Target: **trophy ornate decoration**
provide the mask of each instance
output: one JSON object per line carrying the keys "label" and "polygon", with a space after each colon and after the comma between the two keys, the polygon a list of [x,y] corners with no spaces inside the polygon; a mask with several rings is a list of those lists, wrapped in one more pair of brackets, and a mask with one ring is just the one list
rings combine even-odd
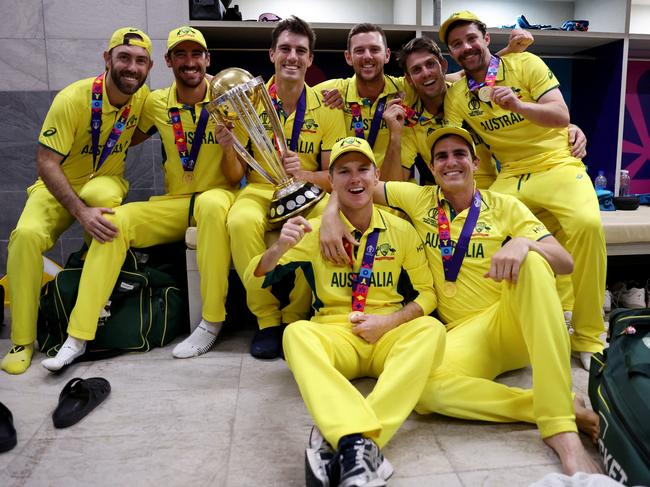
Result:
{"label": "trophy ornate decoration", "polygon": [[[216,74],[210,82],[210,95],[211,101],[208,105],[208,112],[218,123],[225,124],[233,123],[242,125],[257,150],[258,160],[252,157],[241,142],[235,137],[234,147],[239,157],[271,183],[275,189],[269,210],[268,221],[272,224],[279,223],[311,207],[324,196],[325,192],[315,184],[298,181],[286,173],[282,160],[283,156],[288,151],[283,129],[270,96],[261,77],[254,77],[245,70],[238,68],[227,68]],[[258,113],[258,109],[267,114],[272,127],[273,139],[270,138]]]}

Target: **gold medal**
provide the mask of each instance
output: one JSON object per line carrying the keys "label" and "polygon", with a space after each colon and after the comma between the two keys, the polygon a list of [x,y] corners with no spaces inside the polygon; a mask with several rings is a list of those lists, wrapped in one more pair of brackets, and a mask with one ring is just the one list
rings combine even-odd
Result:
{"label": "gold medal", "polygon": [[490,86],[482,86],[478,91],[478,96],[481,101],[486,102],[486,103],[491,101],[491,97],[493,90],[494,89]]}
{"label": "gold medal", "polygon": [[192,183],[193,179],[193,172],[189,171],[184,171],[183,180],[184,182],[188,184]]}
{"label": "gold medal", "polygon": [[364,313],[359,311],[352,311],[349,315],[348,317],[350,322],[352,323],[354,318],[355,320],[356,318],[364,315]]}
{"label": "gold medal", "polygon": [[450,297],[450,298],[455,296],[457,292],[457,290],[455,282],[447,281],[446,280],[443,286],[443,293],[446,297]]}

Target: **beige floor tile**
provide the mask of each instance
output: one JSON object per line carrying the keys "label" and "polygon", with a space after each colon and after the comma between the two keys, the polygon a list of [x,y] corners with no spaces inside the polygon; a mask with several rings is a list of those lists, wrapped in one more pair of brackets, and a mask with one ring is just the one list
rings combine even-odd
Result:
{"label": "beige floor tile", "polygon": [[240,384],[241,389],[256,389],[263,387],[280,385],[281,386],[288,383],[294,384],[293,376],[285,361],[281,359],[267,360],[260,360],[253,357],[248,353],[244,353],[242,357]]}
{"label": "beige floor tile", "polygon": [[304,462],[304,451],[307,445],[310,428],[306,427],[292,427],[288,429],[268,428],[259,428],[255,431],[236,429],[233,437],[228,470],[227,487],[249,487],[253,486],[276,487],[304,486],[305,481]]}
{"label": "beige floor tile", "polygon": [[145,435],[132,434],[90,438],[63,438],[33,439],[19,458],[8,467],[7,472],[15,480],[8,485],[98,486],[133,485],[141,486],[206,485],[223,485],[227,470],[230,433],[196,432],[190,436],[183,434],[170,435],[166,434]]}
{"label": "beige floor tile", "polygon": [[[479,470],[468,472],[459,472],[458,474],[464,486],[499,487],[525,487],[551,473],[561,471],[556,464],[529,466],[503,469],[489,470]],[[485,464],[486,468],[489,465]]]}
{"label": "beige floor tile", "polygon": [[[507,468],[531,465],[544,465],[559,462],[552,450],[545,445],[540,438],[537,428],[533,425],[521,424],[494,424],[464,421],[450,421],[436,430],[436,435],[441,447],[445,452],[454,468],[458,472],[483,468]],[[481,464],[476,465],[479,459]]]}
{"label": "beige floor tile", "polygon": [[283,383],[268,387],[253,389],[240,387],[239,391],[234,430],[238,433],[242,431],[254,432],[261,426],[265,428],[291,429],[310,428],[313,423],[312,419],[304,404],[297,387],[294,383]]}
{"label": "beige floor tile", "polygon": [[454,469],[437,440],[435,434],[436,427],[440,417],[432,415],[422,417],[414,413],[402,426],[387,446],[383,450],[386,457],[395,468],[394,478],[434,476],[447,473],[453,473]]}
{"label": "beige floor tile", "polygon": [[389,480],[389,486],[392,487],[464,487],[456,473],[450,473],[448,474],[435,474],[423,476],[403,478],[396,477]]}

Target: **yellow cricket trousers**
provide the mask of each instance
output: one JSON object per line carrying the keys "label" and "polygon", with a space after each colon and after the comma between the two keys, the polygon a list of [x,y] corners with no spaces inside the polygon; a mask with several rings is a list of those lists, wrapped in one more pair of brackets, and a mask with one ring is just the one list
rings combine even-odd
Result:
{"label": "yellow cricket trousers", "polygon": [[575,332],[571,337],[572,350],[590,352],[602,351],[603,345],[599,336],[605,331],[601,312],[604,298],[607,261],[605,241],[597,198],[592,184],[581,162],[563,164],[544,171],[516,176],[505,176],[499,175],[490,190],[515,196],[525,204],[545,223],[547,215],[552,215],[564,230],[556,236],[574,258],[574,271],[571,275],[574,295],[573,316],[572,322]]}
{"label": "yellow cricket trousers", "polygon": [[[118,207],[110,219],[119,229],[118,237],[103,244],[93,241],[88,251],[82,272],[77,300],[70,317],[68,332],[71,336],[86,340],[94,339],[100,312],[109,298],[115,284],[129,247],[145,247],[182,240],[188,225],[191,195],[153,197],[148,201],[131,203]],[[235,192],[226,189],[216,188],[200,193],[195,200],[194,215],[197,225],[197,262],[201,280],[202,316],[207,320],[215,322],[224,320],[230,261],[230,246],[226,229],[227,213],[235,198]]]}
{"label": "yellow cricket trousers", "polygon": [[[271,185],[263,183],[251,183],[241,190],[229,213],[227,224],[231,242],[232,259],[237,272],[246,289],[247,306],[256,317],[260,329],[276,326],[306,318],[311,304],[311,291],[301,270],[296,272],[294,287],[291,291],[289,304],[281,310],[279,301],[272,293],[270,287],[262,288],[256,280],[256,286],[250,286],[244,274],[247,267],[253,258],[263,253],[266,249],[264,237],[269,228],[267,215],[274,190]],[[319,203],[302,216],[314,218],[323,212],[327,199],[326,195]]]}
{"label": "yellow cricket trousers", "polygon": [[[523,264],[516,284],[503,282],[501,300],[479,314],[448,324],[447,343],[443,364],[434,371],[415,410],[421,414],[433,412],[459,418],[501,422],[523,421],[536,423],[543,438],[565,431],[577,431],[571,392],[572,386],[569,337],[563,321],[561,304],[556,290],[553,272],[545,259],[535,252],[530,252]],[[497,383],[492,380],[504,372],[524,367],[532,364],[533,386],[532,392]]]}
{"label": "yellow cricket trousers", "polygon": [[[300,321],[290,324],[284,332],[283,343],[285,357],[297,383],[304,401],[315,423],[327,441],[336,448],[341,437],[346,435],[360,433],[375,440],[380,448],[386,444],[406,419],[417,402],[432,369],[439,365],[444,354],[445,332],[441,322],[431,317],[420,317],[405,323],[383,335],[375,344],[370,344],[351,332],[351,326],[346,317],[341,315],[341,323],[319,323],[311,321]],[[349,380],[360,377],[376,377],[377,381],[373,391],[365,398]]]}
{"label": "yellow cricket trousers", "polygon": [[[71,226],[75,219],[58,201],[50,192],[43,182],[39,181],[27,189],[28,196],[25,206],[16,227],[11,233],[8,248],[7,272],[9,283],[10,304],[12,317],[11,341],[17,345],[28,345],[36,340],[36,326],[43,269],[43,253],[52,248],[62,233]],[[128,182],[119,176],[98,176],[81,185],[72,187],[87,206],[112,208],[120,205],[128,190]]]}

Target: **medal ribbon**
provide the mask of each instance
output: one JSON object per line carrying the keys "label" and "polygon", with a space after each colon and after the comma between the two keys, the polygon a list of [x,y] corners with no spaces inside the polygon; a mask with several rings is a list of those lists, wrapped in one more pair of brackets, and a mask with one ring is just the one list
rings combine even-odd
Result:
{"label": "medal ribbon", "polygon": [[[388,97],[384,97],[379,100],[372,120],[367,140],[371,148],[373,148],[377,137],[386,103]],[[365,139],[363,124],[363,117],[360,105],[354,101],[350,106],[352,117],[352,124],[357,138]]]}
{"label": "medal ribbon", "polygon": [[131,107],[130,105],[126,106],[116,121],[104,145],[98,160],[97,159],[99,152],[99,140],[102,122],[103,92],[103,84],[105,73],[101,73],[93,82],[90,106],[91,108],[91,135],[92,145],[91,150],[93,158],[93,172],[97,172],[110,154],[115,146],[127,122]]}
{"label": "medal ribbon", "polygon": [[363,312],[365,308],[366,300],[368,294],[376,250],[379,232],[376,228],[368,235],[359,273],[354,276],[352,287],[352,310],[355,311]]}
{"label": "medal ribbon", "polygon": [[175,142],[184,171],[188,172],[192,172],[195,166],[199,151],[202,144],[208,119],[208,112],[204,105],[201,111],[195,132],[191,150],[188,155],[187,143],[183,128],[179,109],[176,107],[169,108],[169,115],[171,120],[174,137]]}
{"label": "medal ribbon", "polygon": [[486,86],[490,87],[494,86],[497,76],[500,59],[492,54],[490,61],[484,82],[479,83],[467,75],[467,84],[470,91],[474,92],[478,91],[481,87]]}
{"label": "medal ribbon", "polygon": [[480,192],[476,190],[459,238],[454,249],[452,244],[450,228],[450,224],[445,211],[443,205],[439,203],[438,208],[438,231],[440,243],[439,247],[441,252],[443,267],[446,281],[455,282],[461,267],[473,232],[479,216],[481,204],[481,197]]}
{"label": "medal ribbon", "polygon": [[[303,88],[297,104],[292,130],[292,134],[290,142],[289,149],[294,152],[297,151],[301,128],[302,128],[306,111],[306,88]],[[279,117],[287,118],[287,116],[283,109],[281,100],[278,98],[276,85],[274,83],[270,86],[268,91],[276,111]]]}

